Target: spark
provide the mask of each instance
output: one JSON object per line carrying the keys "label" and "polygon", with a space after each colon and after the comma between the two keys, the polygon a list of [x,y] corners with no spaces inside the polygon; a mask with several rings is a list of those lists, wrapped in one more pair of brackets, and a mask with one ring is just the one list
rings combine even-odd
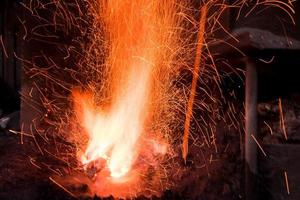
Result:
{"label": "spark", "polygon": [[23,131],[19,131],[11,130],[12,129],[8,130],[10,132],[16,134],[20,134],[22,136],[23,135],[24,136],[33,137],[33,135],[29,133],[24,133]]}
{"label": "spark", "polygon": [[35,159],[29,156],[30,162],[32,165],[41,170],[42,168],[34,162],[36,162],[36,160]]}
{"label": "spark", "polygon": [[6,57],[7,58],[9,58],[8,55],[6,48],[3,41],[3,35],[0,35],[0,40],[4,54]]}
{"label": "spark", "polygon": [[289,186],[288,175],[286,171],[284,171],[285,182],[287,194],[290,195],[290,190]]}
{"label": "spark", "polygon": [[285,140],[289,139],[288,138],[286,130],[284,116],[283,111],[281,98],[279,98],[278,101],[279,110],[280,118],[280,125],[281,125]]}
{"label": "spark", "polygon": [[48,178],[55,184],[66,192],[70,195],[75,198],[77,198],[77,196],[68,190],[63,186],[56,181],[51,177]]}
{"label": "spark", "polygon": [[264,124],[269,128],[271,136],[272,134],[273,136],[273,132],[271,126],[265,121],[264,120]]}
{"label": "spark", "polygon": [[272,63],[274,61],[275,57],[276,56],[272,56],[270,60],[259,59],[260,61],[265,63],[268,64]]}
{"label": "spark", "polygon": [[258,146],[261,151],[266,158],[267,156],[267,155],[260,144],[259,143],[253,134],[251,134],[251,136],[255,142]]}

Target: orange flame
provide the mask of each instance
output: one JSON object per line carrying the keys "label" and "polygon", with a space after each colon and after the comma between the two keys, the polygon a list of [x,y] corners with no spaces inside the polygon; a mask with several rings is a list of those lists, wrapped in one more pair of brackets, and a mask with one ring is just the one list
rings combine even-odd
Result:
{"label": "orange flame", "polygon": [[[146,81],[148,82],[146,76],[138,75],[134,83],[139,84],[140,86],[128,88],[128,94],[124,96],[121,102],[113,105],[108,113],[101,110],[95,104],[91,93],[83,93],[73,90],[73,96],[75,103],[75,109],[77,113],[77,117],[82,120],[82,124],[89,136],[89,140],[88,145],[84,153],[81,157],[81,161],[86,167],[90,164],[95,165],[98,171],[94,177],[95,184],[93,186],[92,191],[97,194],[103,196],[127,197],[136,195],[142,190],[141,185],[140,175],[146,173],[150,165],[154,166],[157,164],[154,157],[158,155],[166,155],[168,146],[165,142],[146,137],[143,126],[146,118],[145,111],[148,109],[144,107],[147,99]],[[136,159],[140,156],[149,163],[141,162],[135,165]]]}
{"label": "orange flame", "polygon": [[[164,72],[172,73],[171,64],[172,58],[176,56],[172,47],[178,39],[175,30],[178,22],[175,20],[177,4],[172,0],[155,1],[147,0],[132,1],[128,0],[109,0],[99,1],[100,7],[99,13],[100,19],[104,25],[104,31],[108,52],[104,67],[100,66],[96,71],[101,71],[101,76],[104,77],[103,91],[81,92],[73,90],[73,95],[77,120],[85,130],[88,136],[87,145],[81,158],[81,162],[86,166],[96,162],[99,171],[96,180],[101,179],[102,185],[97,187],[102,196],[113,194],[103,183],[108,180],[114,185],[116,196],[136,195],[138,191],[139,176],[147,170],[143,162],[137,161],[141,157],[149,163],[156,164],[154,157],[158,155],[163,155],[167,153],[168,145],[163,139],[162,132],[158,131],[154,134],[149,131],[153,118],[158,116],[155,112],[161,105],[157,104],[157,98],[163,99],[167,87],[160,81],[169,78],[170,74]],[[103,95],[102,102],[97,101],[97,92]],[[123,185],[119,183],[132,183]]]}
{"label": "orange flame", "polygon": [[93,105],[91,95],[82,96],[78,93],[74,95],[76,99],[80,99],[83,106],[83,125],[89,135],[89,143],[85,153],[82,159],[83,164],[87,164],[100,158],[106,160],[111,176],[117,178],[123,176],[130,170],[137,155],[137,150],[136,145],[142,133],[147,109],[146,105],[148,97],[150,75],[149,71],[150,67],[145,64],[137,62],[136,71],[130,71],[123,85],[123,94],[119,96],[111,107],[108,113],[98,111],[97,107]]}

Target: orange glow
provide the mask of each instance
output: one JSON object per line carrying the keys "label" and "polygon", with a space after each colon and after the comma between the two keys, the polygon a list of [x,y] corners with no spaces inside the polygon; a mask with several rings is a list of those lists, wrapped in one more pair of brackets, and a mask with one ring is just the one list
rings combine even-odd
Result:
{"label": "orange glow", "polygon": [[[119,104],[113,105],[110,112],[106,113],[102,111],[94,104],[92,94],[88,93],[83,93],[73,90],[73,96],[78,119],[82,119],[82,124],[89,136],[89,141],[85,152],[81,157],[81,161],[87,170],[90,165],[97,168],[97,172],[93,176],[94,184],[90,189],[95,193],[102,196],[126,197],[135,195],[139,193],[144,189],[141,187],[142,181],[140,176],[146,173],[150,166],[157,166],[156,156],[162,156],[166,154],[168,150],[168,144],[159,139],[147,138],[143,128],[145,121],[145,101],[147,98],[145,84],[148,80],[143,76],[137,76],[136,82],[142,87],[132,87],[128,93]],[[139,156],[143,161],[136,161]]]}
{"label": "orange glow", "polygon": [[[160,164],[157,160],[162,160],[164,155],[168,154],[169,145],[164,137],[165,132],[160,129],[151,128],[158,120],[161,124],[160,114],[166,107],[168,85],[171,74],[173,72],[171,62],[176,55],[172,49],[178,39],[175,29],[177,25],[176,17],[176,4],[174,0],[160,1],[143,0],[139,1],[123,0],[99,1],[99,19],[104,26],[105,43],[108,53],[103,66],[98,66],[101,72],[103,91],[97,91],[90,88],[82,91],[73,90],[73,97],[76,119],[83,129],[87,136],[87,143],[83,148],[83,153],[78,156],[87,171],[91,167],[98,169],[93,178],[94,182],[92,189],[96,194],[101,196],[128,197],[136,195],[146,190],[142,185],[144,180],[150,165],[152,170],[157,169]],[[96,80],[91,87],[97,88]],[[159,185],[159,182],[153,184]],[[167,118],[164,123],[168,122]]]}
{"label": "orange glow", "polygon": [[85,102],[92,102],[92,98],[87,100],[88,96],[81,96],[77,93],[76,98],[80,99],[83,106],[83,125],[89,136],[89,143],[84,155],[82,157],[82,163],[87,164],[100,158],[106,160],[111,176],[117,178],[124,176],[130,170],[137,155],[137,150],[136,146],[142,133],[147,111],[146,104],[148,99],[150,67],[141,62],[137,64],[136,71],[130,71],[127,77],[128,81],[124,76],[123,94],[118,97],[110,109],[107,113],[99,111],[96,106],[91,103],[89,105]]}

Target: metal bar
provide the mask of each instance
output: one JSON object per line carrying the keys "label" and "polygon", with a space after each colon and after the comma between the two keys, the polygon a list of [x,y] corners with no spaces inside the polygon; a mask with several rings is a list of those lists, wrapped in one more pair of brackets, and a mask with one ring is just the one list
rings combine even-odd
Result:
{"label": "metal bar", "polygon": [[5,0],[6,4],[4,15],[4,24],[5,28],[4,31],[3,40],[7,53],[8,57],[5,58],[4,75],[4,80],[9,87],[10,89],[14,90],[15,80],[14,74],[15,69],[14,64],[14,54],[13,56],[14,48],[14,35],[13,37],[15,23],[13,5],[9,0]]}
{"label": "metal bar", "polygon": [[[4,16],[5,1],[0,1],[0,7],[1,5],[0,10],[0,32],[1,38],[4,33],[4,18],[3,14]],[[4,73],[3,75],[4,69],[4,55],[2,46],[0,46],[0,79],[3,79]]]}
{"label": "metal bar", "polygon": [[249,57],[246,61],[246,90],[245,105],[246,107],[245,114],[245,169],[246,174],[245,181],[245,186],[246,200],[255,200],[257,195],[256,196],[257,189],[256,182],[257,182],[256,178],[257,170],[257,148],[256,144],[251,135],[255,137],[257,136],[257,78],[257,70],[254,62],[252,62]]}

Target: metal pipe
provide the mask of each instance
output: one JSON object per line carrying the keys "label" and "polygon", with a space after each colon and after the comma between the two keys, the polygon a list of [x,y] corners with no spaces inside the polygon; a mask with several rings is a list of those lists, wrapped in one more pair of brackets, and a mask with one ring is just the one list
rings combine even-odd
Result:
{"label": "metal pipe", "polygon": [[257,148],[256,144],[251,135],[255,137],[257,136],[257,77],[257,70],[254,62],[248,58],[246,61],[246,80],[245,113],[245,170],[246,174],[245,181],[245,190],[246,200],[255,200],[256,198],[257,187],[256,185],[257,179],[256,181],[257,167]]}

